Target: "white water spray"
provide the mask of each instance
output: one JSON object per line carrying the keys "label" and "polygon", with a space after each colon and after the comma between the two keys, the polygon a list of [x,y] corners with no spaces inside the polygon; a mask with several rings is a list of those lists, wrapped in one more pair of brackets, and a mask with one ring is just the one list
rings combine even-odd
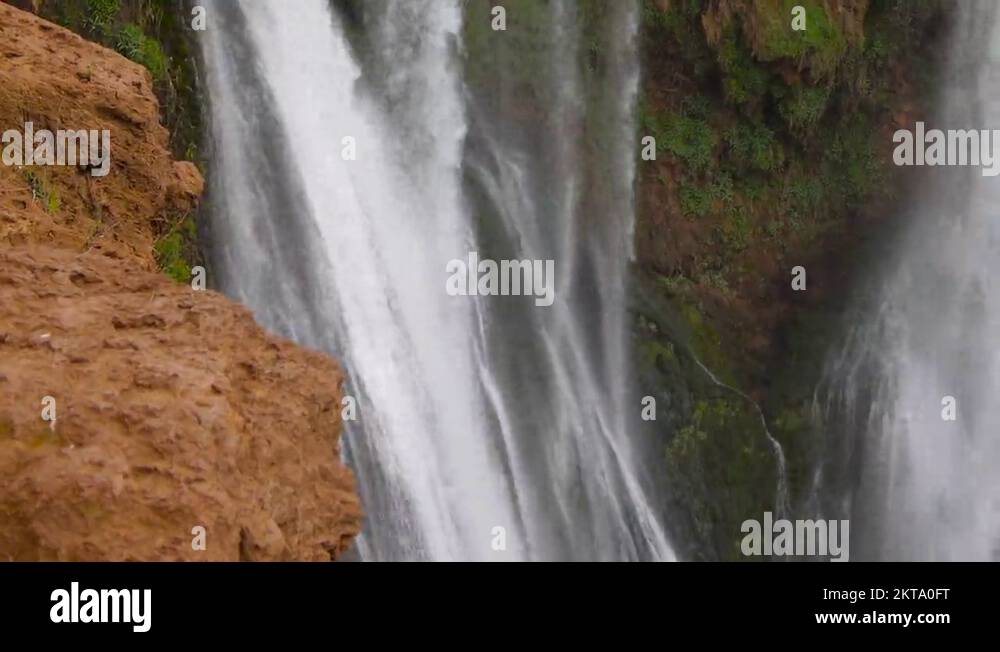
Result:
{"label": "white water spray", "polygon": [[[632,215],[633,117],[637,81],[635,7],[616,10],[609,59],[621,74],[600,91],[617,126],[604,165],[614,169],[606,205],[591,199],[607,222],[595,237],[582,238],[582,186],[595,175],[574,158],[573,132],[554,136],[566,181],[548,197],[530,190],[528,153],[517,139],[476,122],[476,138],[489,143],[498,167],[484,173],[469,150],[470,124],[462,70],[463,2],[443,0],[381,0],[364,4],[363,62],[349,42],[348,27],[325,0],[300,0],[293,8],[262,0],[243,0],[237,4],[213,3],[225,26],[206,34],[204,48],[212,107],[213,157],[217,172],[212,185],[214,254],[227,292],[248,302],[263,322],[307,344],[334,352],[346,365],[349,391],[360,398],[359,422],[348,424],[348,460],[357,474],[368,519],[358,550],[364,559],[566,559],[673,558],[658,515],[647,498],[629,432],[624,287]],[[517,258],[543,258],[550,249],[559,255],[560,301],[548,314],[524,313],[529,297],[509,311],[497,304],[445,294],[445,263],[481,246],[484,241],[464,184],[465,173],[482,180],[489,204],[515,234]],[[571,77],[557,82],[556,102],[547,110],[572,112],[581,125],[585,122],[583,80]],[[596,292],[598,311],[585,309],[582,296]],[[355,161],[341,155],[349,141],[357,145]],[[577,44],[581,36],[571,29],[559,38]],[[572,14],[569,3],[557,2],[552,10]],[[573,287],[597,275],[598,287]],[[497,550],[497,528],[503,528],[505,548]]]}
{"label": "white water spray", "polygon": [[[829,422],[840,422],[839,437],[833,441],[816,483],[820,493],[833,494],[832,508],[856,519],[851,556],[862,559],[921,560],[986,560],[1000,558],[1000,409],[1000,279],[1000,179],[983,177],[976,168],[936,168],[927,172],[927,187],[908,214],[907,232],[892,257],[879,272],[881,279],[870,302],[860,306],[845,349],[834,360],[819,402]],[[938,120],[945,128],[986,129],[1000,127],[1000,33],[995,2],[960,2],[944,104]],[[948,420],[949,396],[956,400],[956,420]]]}

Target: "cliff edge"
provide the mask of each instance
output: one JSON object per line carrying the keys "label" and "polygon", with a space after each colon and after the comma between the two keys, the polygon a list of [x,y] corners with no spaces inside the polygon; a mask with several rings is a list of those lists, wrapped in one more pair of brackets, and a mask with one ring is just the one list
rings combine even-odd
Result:
{"label": "cliff edge", "polygon": [[195,210],[204,183],[194,164],[172,160],[148,70],[119,55],[27,13],[0,3],[0,131],[34,129],[110,130],[111,166],[108,176],[96,177],[80,166],[0,166],[0,560],[327,560],[344,552],[360,529],[361,512],[352,475],[339,459],[341,370],[332,360],[264,332],[247,310],[219,295],[178,284],[158,272],[154,245],[167,225]]}

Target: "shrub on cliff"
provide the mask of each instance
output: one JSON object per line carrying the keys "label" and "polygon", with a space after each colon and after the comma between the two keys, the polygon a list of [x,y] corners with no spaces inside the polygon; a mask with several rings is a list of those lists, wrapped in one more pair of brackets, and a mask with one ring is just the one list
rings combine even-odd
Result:
{"label": "shrub on cliff", "polygon": [[97,34],[108,36],[111,34],[114,24],[118,15],[121,10],[120,0],[87,0],[84,20],[88,29]]}
{"label": "shrub on cliff", "polygon": [[148,37],[139,26],[133,23],[129,23],[120,29],[116,37],[115,48],[118,52],[149,69],[155,81],[160,82],[164,81],[168,74],[169,63],[159,42],[155,39]]}

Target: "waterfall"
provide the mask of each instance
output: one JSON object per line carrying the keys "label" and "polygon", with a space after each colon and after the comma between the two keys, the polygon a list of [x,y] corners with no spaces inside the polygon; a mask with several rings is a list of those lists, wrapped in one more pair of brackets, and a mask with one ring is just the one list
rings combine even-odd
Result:
{"label": "waterfall", "polygon": [[[507,2],[507,31],[492,31],[490,5],[452,0],[301,0],[293,5],[263,0],[206,2],[215,22],[201,38],[210,103],[211,163],[209,198],[212,274],[221,290],[251,306],[260,322],[304,344],[328,351],[342,361],[347,373],[346,393],[357,400],[357,420],[346,422],[346,457],[357,476],[367,519],[357,552],[366,560],[672,559],[673,554],[645,477],[645,449],[637,438],[640,397],[631,385],[625,296],[634,214],[635,109],[638,84],[637,3]],[[446,264],[474,252],[483,260],[555,260],[555,303],[539,308],[531,297],[457,297],[445,293]]]}
{"label": "waterfall", "polygon": [[[906,213],[901,237],[891,245],[893,253],[871,273],[873,281],[849,318],[846,344],[832,359],[816,402],[832,434],[816,476],[816,492],[828,510],[853,519],[852,559],[935,560],[1000,560],[1000,413],[996,408],[1000,385],[1000,180],[983,177],[979,168],[936,167],[919,170],[923,185]],[[1000,34],[995,3],[988,0],[958,3],[942,104],[933,126],[943,129],[995,129],[1000,127]],[[951,398],[955,399],[956,420],[946,420]]]}

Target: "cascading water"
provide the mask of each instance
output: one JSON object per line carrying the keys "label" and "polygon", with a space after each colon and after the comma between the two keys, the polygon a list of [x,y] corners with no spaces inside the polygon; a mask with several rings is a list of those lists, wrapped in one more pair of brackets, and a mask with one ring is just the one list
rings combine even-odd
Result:
{"label": "cascading water", "polygon": [[[869,299],[858,304],[845,348],[831,363],[825,384],[817,396],[822,415],[835,432],[816,477],[816,491],[829,514],[852,518],[852,559],[951,560],[984,560],[1000,558],[1000,413],[997,409],[1000,385],[1000,180],[983,177],[979,168],[935,168],[922,169],[929,187],[909,213],[904,237],[893,245],[897,253],[880,268]],[[935,126],[944,129],[995,129],[1000,127],[1000,30],[994,1],[957,3],[953,59],[949,65],[942,109]],[[946,420],[950,397],[955,399],[957,420]]]}
{"label": "cascading water", "polygon": [[[518,3],[511,11],[511,28],[469,41],[465,70],[469,81],[471,126],[466,167],[474,207],[489,230],[479,238],[490,257],[558,260],[556,305],[543,312],[513,301],[479,306],[490,329],[486,350],[488,364],[504,392],[498,401],[498,426],[510,446],[512,467],[526,512],[528,537],[542,557],[603,558],[669,558],[672,554],[636,474],[628,417],[640,403],[629,387],[625,346],[625,264],[630,254],[635,140],[633,114],[638,82],[634,44],[637,15],[633,4],[557,2],[539,7],[539,3]],[[467,18],[472,25],[489,25],[486,4]],[[598,60],[586,61],[583,42],[603,53]]]}
{"label": "cascading water", "polygon": [[[349,380],[345,391],[358,399],[358,420],[347,424],[347,454],[359,483],[368,518],[358,549],[364,559],[670,559],[674,555],[647,492],[632,424],[641,406],[629,383],[625,290],[633,214],[637,7],[634,3],[508,2],[508,31],[491,31],[490,4],[441,0],[301,0],[292,6],[265,0],[210,3],[217,21],[202,41],[212,122],[211,253],[221,289],[251,305],[262,322],[308,345],[330,351],[344,362]],[[446,263],[473,253],[497,260],[555,260],[555,304],[537,307],[532,297],[456,297],[445,294]],[[503,528],[506,550],[496,550],[498,528]]]}

